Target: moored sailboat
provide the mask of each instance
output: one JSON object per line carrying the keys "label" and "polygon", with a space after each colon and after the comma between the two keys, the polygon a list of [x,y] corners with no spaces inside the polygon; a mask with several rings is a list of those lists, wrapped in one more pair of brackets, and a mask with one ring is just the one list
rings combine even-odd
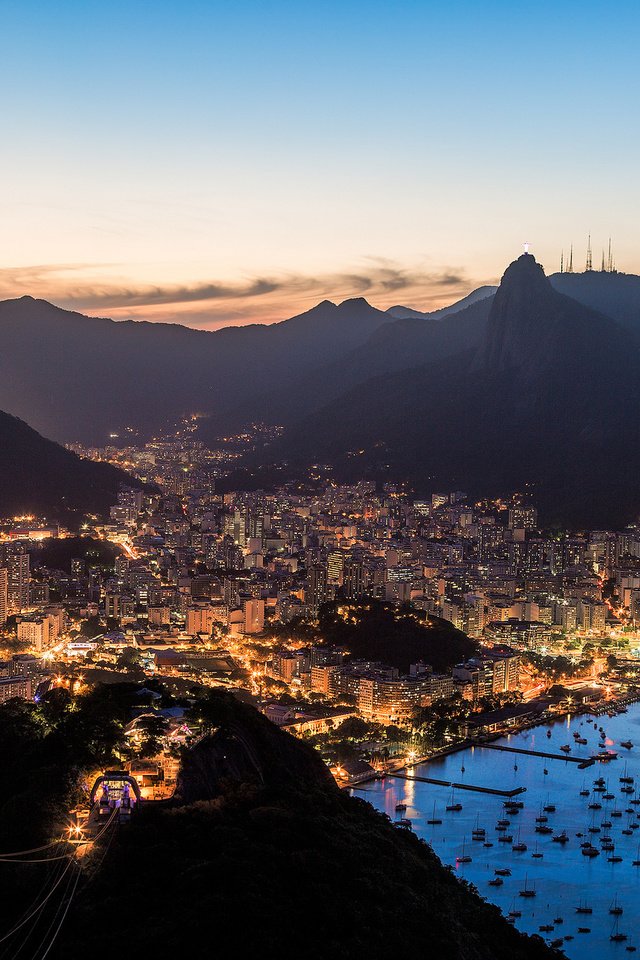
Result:
{"label": "moored sailboat", "polygon": [[532,898],[536,896],[535,886],[529,886],[528,881],[527,875],[525,875],[525,883],[523,889],[519,891],[519,896],[525,898]]}
{"label": "moored sailboat", "polygon": [[463,838],[462,848],[462,852],[460,856],[456,856],[456,864],[466,864],[472,862],[472,858],[465,853],[466,840]]}

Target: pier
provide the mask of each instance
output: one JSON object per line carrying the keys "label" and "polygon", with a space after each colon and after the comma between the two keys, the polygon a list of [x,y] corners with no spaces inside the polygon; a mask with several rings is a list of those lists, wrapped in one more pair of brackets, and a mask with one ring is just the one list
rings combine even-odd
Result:
{"label": "pier", "polygon": [[504,746],[499,744],[491,743],[477,744],[477,748],[487,749],[510,753],[541,757],[546,759],[559,760],[577,764],[581,770],[594,765],[595,761],[592,758],[574,757],[564,753],[558,754],[549,752]]}
{"label": "pier", "polygon": [[508,797],[514,797],[526,792],[526,787],[520,787],[510,790],[502,790],[486,787],[419,776],[411,776],[408,774],[399,772],[385,774],[385,776],[410,781],[415,781],[429,783],[435,785],[499,796]]}

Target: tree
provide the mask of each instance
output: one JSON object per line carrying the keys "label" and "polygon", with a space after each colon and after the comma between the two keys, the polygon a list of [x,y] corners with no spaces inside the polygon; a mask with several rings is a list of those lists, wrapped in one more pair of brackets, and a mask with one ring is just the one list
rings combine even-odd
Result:
{"label": "tree", "polygon": [[343,693],[339,693],[335,698],[333,702],[335,706],[342,706],[353,707],[357,706],[357,697],[351,694]]}
{"label": "tree", "polygon": [[141,664],[141,659],[140,655],[136,649],[132,647],[126,647],[119,656],[116,663],[116,667],[120,670],[132,671],[140,668]]}
{"label": "tree", "polygon": [[100,619],[98,616],[88,618],[81,623],[80,630],[80,635],[89,639],[92,639],[102,633],[103,631]]}
{"label": "tree", "polygon": [[364,740],[369,733],[369,726],[367,722],[357,717],[352,717],[344,720],[339,726],[336,731],[336,735],[342,739],[359,740]]}
{"label": "tree", "polygon": [[138,728],[144,732],[139,751],[141,757],[151,757],[158,754],[162,745],[161,740],[166,732],[167,726],[167,722],[165,718],[161,716],[150,715],[141,718],[138,724]]}
{"label": "tree", "polygon": [[409,739],[410,735],[407,730],[405,730],[396,725],[392,724],[385,727],[384,733],[387,740],[394,743],[402,743]]}

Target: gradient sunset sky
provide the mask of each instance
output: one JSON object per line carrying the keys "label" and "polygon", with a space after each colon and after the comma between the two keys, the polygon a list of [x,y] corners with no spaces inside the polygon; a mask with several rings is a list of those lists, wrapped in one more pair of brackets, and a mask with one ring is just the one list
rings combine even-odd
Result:
{"label": "gradient sunset sky", "polygon": [[37,295],[85,313],[177,321],[201,327],[285,318],[322,300],[362,295],[381,308],[400,303],[427,310],[454,301],[481,283],[495,281],[527,241],[548,272],[558,269],[561,249],[573,242],[575,263],[583,269],[587,232],[591,232],[596,265],[611,234],[619,269],[639,273],[640,134],[638,129],[640,12],[637,2],[419,2],[275,2],[167,0],[121,2],[4,0],[0,10],[2,101],[2,227],[0,231],[0,297]]}

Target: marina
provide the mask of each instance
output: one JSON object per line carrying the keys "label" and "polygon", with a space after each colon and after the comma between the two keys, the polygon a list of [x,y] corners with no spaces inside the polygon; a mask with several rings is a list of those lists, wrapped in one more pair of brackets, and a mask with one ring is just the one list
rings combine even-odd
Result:
{"label": "marina", "polygon": [[[476,887],[482,896],[499,906],[509,921],[525,932],[538,935],[562,949],[569,958],[596,960],[620,957],[640,945],[640,851],[640,706],[632,705],[626,712],[594,719],[591,715],[578,715],[513,734],[491,744],[479,744],[359,787],[356,792],[396,821],[395,804],[404,803],[413,832],[430,844],[441,860]],[[452,811],[452,791],[467,791]],[[592,758],[598,751],[607,756],[600,764]],[[570,743],[571,753],[560,748]]]}

